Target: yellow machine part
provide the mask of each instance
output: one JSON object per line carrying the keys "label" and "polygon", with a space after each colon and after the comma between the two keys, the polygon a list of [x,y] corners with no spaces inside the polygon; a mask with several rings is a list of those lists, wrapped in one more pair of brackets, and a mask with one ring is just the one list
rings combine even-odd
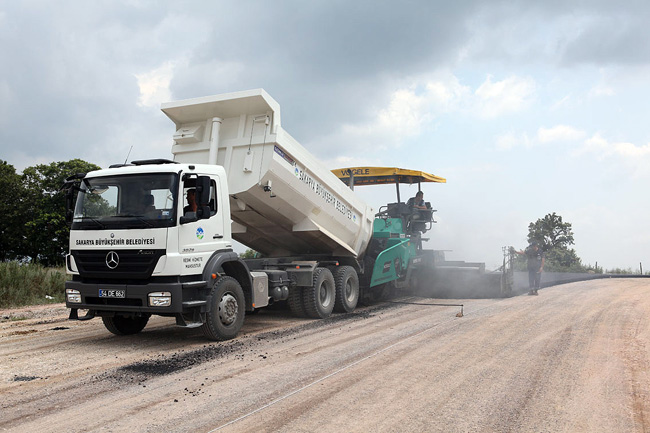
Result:
{"label": "yellow machine part", "polygon": [[346,184],[350,186],[350,178],[352,177],[354,186],[365,185],[396,184],[394,183],[415,184],[426,182],[446,183],[446,179],[426,172],[392,167],[351,167],[347,168],[342,168],[331,170],[335,175]]}

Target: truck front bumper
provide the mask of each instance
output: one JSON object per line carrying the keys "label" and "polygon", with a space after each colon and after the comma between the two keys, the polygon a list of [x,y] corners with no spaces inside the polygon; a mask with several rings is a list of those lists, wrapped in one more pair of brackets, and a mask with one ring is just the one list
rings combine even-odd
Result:
{"label": "truck front bumper", "polygon": [[[100,312],[104,311],[109,312],[139,313],[159,315],[174,315],[185,312],[198,307],[205,307],[205,296],[199,296],[199,292],[208,286],[205,281],[198,281],[183,283],[178,282],[172,283],[151,283],[143,285],[117,284],[94,284],[68,280],[65,284],[66,294],[66,307],[75,310],[79,309]],[[150,301],[153,295],[162,293],[171,295],[171,302],[166,306],[153,306]],[[78,292],[79,296],[71,296],[67,294],[72,290]],[[81,302],[71,302],[70,300],[75,298]],[[110,297],[100,295],[110,293]]]}

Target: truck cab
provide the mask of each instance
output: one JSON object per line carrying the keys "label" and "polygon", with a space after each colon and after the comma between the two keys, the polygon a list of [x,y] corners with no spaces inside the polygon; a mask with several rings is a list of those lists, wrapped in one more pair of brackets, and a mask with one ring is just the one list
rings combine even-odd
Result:
{"label": "truck cab", "polygon": [[[71,309],[71,318],[79,318],[76,311],[81,309],[90,311],[82,320],[101,315],[109,329],[130,333],[146,323],[150,315],[176,316],[179,324],[187,326],[200,325],[204,322],[210,288],[208,282],[213,276],[205,270],[219,270],[218,262],[239,263],[243,286],[250,286],[249,274],[232,249],[229,201],[224,169],[220,165],[180,164],[169,161],[141,161],[89,173],[79,183],[76,203],[71,216],[70,249],[65,265],[73,280],[66,284],[66,303]],[[245,297],[233,307],[252,309],[252,300]],[[189,208],[187,197],[193,193],[196,198],[196,209]]]}

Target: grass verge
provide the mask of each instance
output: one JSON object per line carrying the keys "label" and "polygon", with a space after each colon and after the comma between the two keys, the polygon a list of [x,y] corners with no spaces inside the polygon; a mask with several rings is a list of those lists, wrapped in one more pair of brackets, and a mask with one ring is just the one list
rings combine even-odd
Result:
{"label": "grass verge", "polygon": [[17,262],[0,262],[0,308],[8,308],[43,304],[64,302],[64,284],[67,278],[64,268],[47,268],[38,264],[21,264]]}

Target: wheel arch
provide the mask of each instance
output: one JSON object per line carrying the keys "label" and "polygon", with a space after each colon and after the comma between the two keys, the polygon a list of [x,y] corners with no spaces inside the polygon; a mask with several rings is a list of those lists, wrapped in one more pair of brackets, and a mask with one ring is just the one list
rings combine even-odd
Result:
{"label": "wheel arch", "polygon": [[221,272],[236,279],[241,286],[244,293],[246,304],[246,311],[252,310],[252,279],[248,267],[239,257],[234,251],[217,251],[209,259],[204,269],[203,276],[204,281],[213,281],[212,274],[216,274]]}

